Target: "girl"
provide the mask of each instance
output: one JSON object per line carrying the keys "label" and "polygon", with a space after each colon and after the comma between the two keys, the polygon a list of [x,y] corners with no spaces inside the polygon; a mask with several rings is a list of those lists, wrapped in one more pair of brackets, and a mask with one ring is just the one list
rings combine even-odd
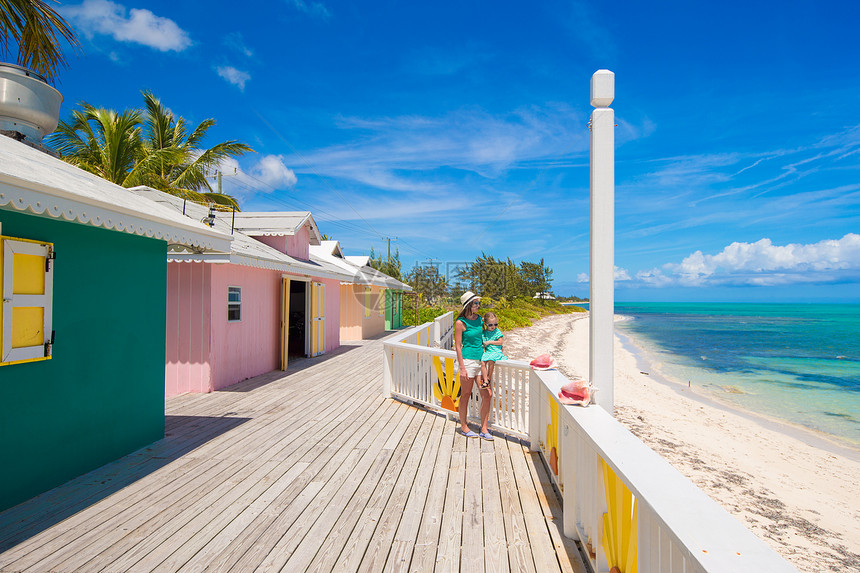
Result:
{"label": "girl", "polygon": [[499,360],[507,360],[508,358],[502,353],[503,335],[501,331],[498,327],[498,318],[493,312],[489,311],[483,315],[484,322],[483,341],[482,369],[481,367],[482,381],[479,387],[489,389],[492,382],[495,362]]}

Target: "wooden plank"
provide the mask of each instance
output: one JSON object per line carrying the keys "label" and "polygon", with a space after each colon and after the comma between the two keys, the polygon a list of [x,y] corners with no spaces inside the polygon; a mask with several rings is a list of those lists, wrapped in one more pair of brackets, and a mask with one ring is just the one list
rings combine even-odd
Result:
{"label": "wooden plank", "polygon": [[495,440],[491,443],[485,443],[481,456],[481,473],[484,543],[484,568],[487,573],[506,573],[510,571],[507,553],[507,543],[500,490],[500,477],[495,462]]}
{"label": "wooden plank", "polygon": [[521,446],[535,485],[537,494],[547,522],[547,528],[562,570],[566,573],[587,573],[580,557],[578,548],[574,540],[564,536],[561,501],[553,487],[552,481],[538,452],[529,452],[527,448]]}
{"label": "wooden plank", "polygon": [[[410,452],[408,447],[398,447],[393,448],[383,447],[387,450],[393,450],[392,459],[384,472],[360,516],[359,521],[363,526],[354,530],[347,540],[334,566],[331,571],[357,571],[375,530],[374,524],[379,522],[394,488],[401,470],[407,459]],[[402,434],[402,443],[411,445],[419,429],[419,424],[410,424]],[[416,413],[419,410],[405,406],[403,407]],[[391,442],[386,440],[388,446]]]}
{"label": "wooden plank", "polygon": [[436,560],[436,553],[439,541],[449,476],[453,443],[456,436],[454,425],[443,419],[440,440],[437,453],[428,488],[427,499],[419,528],[416,535],[414,548],[409,571],[419,573],[430,571],[434,568]]}
{"label": "wooden plank", "polygon": [[[301,571],[305,570],[321,548],[324,541],[329,544],[328,535],[334,524],[361,484],[376,458],[383,450],[384,440],[378,439],[363,454],[361,460],[348,468],[348,477],[341,486],[336,480],[329,481],[326,486],[330,490],[338,490],[325,502],[325,506],[313,520],[306,520],[304,528],[294,528],[282,538],[272,552],[278,555],[273,568],[278,567],[283,560],[282,568],[291,571]],[[356,448],[357,453],[363,451]],[[372,430],[369,434],[378,432]]]}
{"label": "wooden plank", "polygon": [[476,439],[456,434],[452,449],[449,476],[438,545],[435,571],[439,573],[456,573],[460,571],[460,555],[462,543],[463,513],[463,505],[466,475],[466,453],[467,441]]}
{"label": "wooden plank", "polygon": [[514,476],[520,495],[523,511],[523,515],[536,568],[539,572],[560,571],[560,566],[554,552],[554,548],[547,529],[545,518],[526,459],[527,452],[518,442],[506,441],[510,451]]}
{"label": "wooden plank", "polygon": [[536,571],[528,534],[526,529],[520,497],[513,471],[511,456],[511,452],[507,444],[500,444],[495,449],[496,465],[499,476],[500,495],[502,504],[505,533],[508,546],[508,557],[511,571],[517,572],[532,573]]}
{"label": "wooden plank", "polygon": [[[303,524],[297,522],[313,499],[308,499],[307,503],[281,508],[282,503],[274,504],[266,514],[256,521],[253,528],[249,528],[242,538],[237,538],[231,545],[236,555],[242,554],[235,566],[235,570],[251,570],[267,559],[283,535],[294,526],[301,527]],[[335,448],[340,446],[340,442],[329,445],[327,450],[318,456],[310,466],[314,468],[313,485],[321,491],[328,476],[332,476],[339,461],[334,458]],[[378,416],[369,418],[363,428],[373,432],[384,433],[390,423],[396,424],[395,429],[409,420],[409,413],[401,418],[392,415],[398,412],[398,404],[391,404],[392,407],[378,408]],[[346,455],[364,432],[357,432],[351,436],[341,454]],[[224,554],[218,557],[220,562],[226,565]]]}
{"label": "wooden plank", "polygon": [[484,543],[483,520],[481,459],[482,439],[469,439],[466,444],[466,473],[464,497],[462,535],[462,547],[460,565],[462,571],[484,571]]}
{"label": "wooden plank", "polygon": [[[79,567],[79,571],[125,571],[170,538],[180,528],[202,515],[183,509],[172,507],[171,511],[161,512],[155,517],[132,529],[130,525],[123,527],[128,530],[124,536],[109,547],[99,551],[97,556]],[[219,483],[213,480],[214,487],[205,489],[201,492],[192,492],[188,505],[207,507],[207,514],[222,504],[232,502],[245,490],[236,486],[246,481],[262,485],[267,483],[267,475],[278,467],[275,463],[257,459],[243,466],[233,475]]]}
{"label": "wooden plank", "polygon": [[307,573],[327,573],[332,570],[340,555],[340,551],[346,544],[348,539],[358,525],[360,517],[382,476],[392,459],[394,450],[383,450],[378,452],[373,464],[350,501],[344,508],[325,540],[326,547],[317,551],[313,559],[307,568]]}
{"label": "wooden plank", "polygon": [[388,559],[385,564],[385,571],[409,571],[415,545],[425,508],[428,502],[429,487],[439,450],[442,436],[447,424],[444,416],[431,414],[427,417],[432,421],[432,425],[421,460],[417,469],[416,476],[397,529]]}
{"label": "wooden plank", "polygon": [[180,570],[216,570],[229,567],[236,563],[259,562],[312,501],[324,486],[324,481],[319,478],[320,473],[331,474],[349,453],[349,448],[337,439],[343,430],[345,422],[340,422],[333,431],[325,432],[314,446],[299,458],[299,463],[308,464],[307,468],[279,495],[269,503],[247,508],[234,520],[214,537],[189,560]]}
{"label": "wooden plank", "polygon": [[198,467],[200,471],[194,472],[193,478],[182,483],[154,490],[150,488],[146,490],[147,495],[141,499],[123,504],[123,509],[110,519],[101,521],[97,526],[84,529],[68,524],[71,529],[69,535],[75,539],[75,544],[65,544],[66,538],[62,539],[64,544],[47,546],[47,551],[34,552],[26,558],[13,563],[11,568],[26,571],[43,571],[63,568],[68,570],[67,563],[75,563],[97,553],[99,549],[108,545],[107,541],[114,541],[115,537],[122,534],[119,524],[130,515],[134,516],[143,511],[148,511],[151,516],[173,496],[181,496],[204,483],[212,475],[216,475],[225,470],[229,471],[236,464],[229,462],[220,462],[213,460],[206,460]]}
{"label": "wooden plank", "polygon": [[[398,478],[381,517],[377,523],[358,571],[378,571],[385,568],[396,533],[403,518],[414,518],[415,508],[410,509],[408,501],[416,481],[416,476],[422,459],[428,448],[428,441],[431,430],[437,418],[435,414],[421,410],[419,416],[421,424],[416,435],[411,441],[402,440],[398,448],[409,448],[409,453],[400,470]],[[420,503],[419,512],[423,507],[423,500],[420,500],[420,492],[416,492],[415,504]],[[409,528],[410,524],[404,526]]]}

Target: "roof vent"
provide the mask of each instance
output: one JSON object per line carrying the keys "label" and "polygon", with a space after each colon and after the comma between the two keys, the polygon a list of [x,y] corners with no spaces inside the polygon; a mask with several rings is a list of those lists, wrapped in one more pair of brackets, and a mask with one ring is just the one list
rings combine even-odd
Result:
{"label": "roof vent", "polygon": [[63,98],[59,91],[49,85],[43,77],[28,69],[8,63],[0,63],[0,132],[18,132],[27,141],[38,144],[44,136],[54,131],[57,126]]}

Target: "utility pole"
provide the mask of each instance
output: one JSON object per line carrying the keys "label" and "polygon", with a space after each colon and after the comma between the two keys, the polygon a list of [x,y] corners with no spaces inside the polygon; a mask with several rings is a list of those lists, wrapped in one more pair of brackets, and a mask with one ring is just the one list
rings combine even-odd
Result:
{"label": "utility pole", "polygon": [[395,237],[387,237],[388,251],[388,259],[387,257],[388,270],[391,271],[391,254],[390,250],[391,242],[392,239],[396,241],[399,238]]}
{"label": "utility pole", "polygon": [[[217,193],[222,195],[222,178],[223,172],[219,169],[214,170],[214,175],[217,181]],[[232,176],[237,175],[237,170],[238,169],[234,168],[234,174],[228,174]]]}

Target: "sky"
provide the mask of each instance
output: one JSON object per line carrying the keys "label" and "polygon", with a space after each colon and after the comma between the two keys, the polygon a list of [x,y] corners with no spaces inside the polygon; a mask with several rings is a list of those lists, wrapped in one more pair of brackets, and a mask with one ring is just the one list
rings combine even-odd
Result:
{"label": "sky", "polygon": [[347,255],[398,250],[405,271],[417,264],[435,264],[444,273],[483,254],[516,262],[544,260],[553,270],[553,292],[588,297],[589,247],[589,92],[591,75],[600,68],[615,72],[615,231],[616,301],[860,302],[860,49],[856,29],[860,8],[855,2],[653,2],[505,1],[365,2],[297,0],[187,2],[86,0],[61,3],[59,10],[79,33],[82,46],[55,86],[64,94],[63,119],[81,102],[117,109],[142,106],[141,90],[152,90],[172,111],[195,124],[209,117],[218,120],[205,144],[239,139],[256,151],[223,166],[222,187],[250,211],[311,211],[322,233],[338,240]]}

